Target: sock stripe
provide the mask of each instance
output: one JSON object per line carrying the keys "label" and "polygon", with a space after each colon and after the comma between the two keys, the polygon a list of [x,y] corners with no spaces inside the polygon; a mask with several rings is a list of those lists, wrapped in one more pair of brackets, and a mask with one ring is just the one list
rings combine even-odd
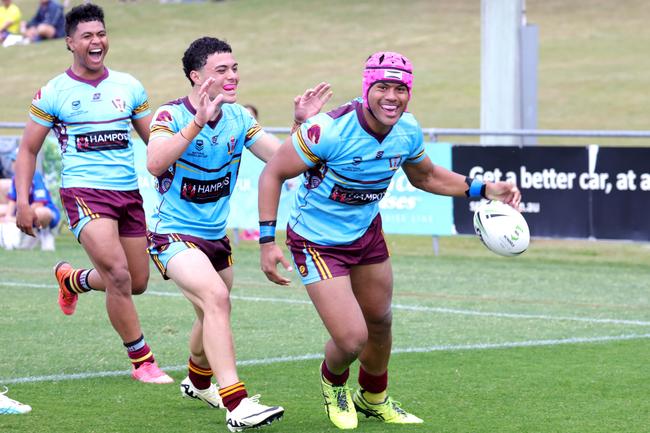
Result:
{"label": "sock stripe", "polygon": [[79,285],[77,283],[77,277],[80,271],[78,270],[74,270],[70,275],[69,277],[70,285],[72,291],[78,294],[83,293],[83,291]]}
{"label": "sock stripe", "polygon": [[219,391],[219,395],[223,398],[227,397],[240,391],[245,391],[245,387],[243,382],[239,382],[237,383],[220,389]]}
{"label": "sock stripe", "polygon": [[153,354],[151,350],[146,354],[146,355],[136,359],[133,359],[132,357],[131,362],[134,363],[139,363],[144,361],[149,358],[153,356]]}
{"label": "sock stripe", "polygon": [[204,369],[199,367],[192,363],[189,363],[188,368],[192,372],[202,376],[211,376],[214,374],[213,373],[212,369]]}

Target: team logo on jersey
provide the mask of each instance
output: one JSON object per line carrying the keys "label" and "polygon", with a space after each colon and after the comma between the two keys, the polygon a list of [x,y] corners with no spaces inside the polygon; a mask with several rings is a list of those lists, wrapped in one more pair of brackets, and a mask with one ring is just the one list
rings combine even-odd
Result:
{"label": "team logo on jersey", "polygon": [[92,100],[93,102],[100,101],[101,97],[101,93],[97,92],[99,93],[94,93],[93,96]]}
{"label": "team logo on jersey", "polygon": [[313,124],[315,125],[310,126],[307,132],[307,136],[308,138],[314,145],[318,143],[320,139],[321,133],[321,129],[319,125],[317,124]]}
{"label": "team logo on jersey", "polygon": [[154,186],[157,191],[162,194],[166,193],[171,187],[172,183],[175,173],[175,164],[168,168],[168,170],[163,173],[155,178],[155,184]]}
{"label": "team logo on jersey", "polygon": [[195,141],[195,147],[198,151],[202,151],[204,146],[203,142],[204,141],[200,139]]}
{"label": "team logo on jersey", "polygon": [[375,158],[377,159],[381,159],[383,156],[384,152],[385,151],[381,150],[377,152]]}
{"label": "team logo on jersey", "polygon": [[397,156],[389,158],[389,168],[394,171],[398,169],[400,166],[400,165],[402,158],[400,155]]}
{"label": "team logo on jersey", "polygon": [[356,157],[353,157],[353,161],[352,164],[356,166],[358,166],[362,161],[362,157],[358,156],[354,156]]}
{"label": "team logo on jersey", "polygon": [[75,141],[77,151],[79,152],[102,151],[120,149],[126,149],[129,145],[130,135],[129,131],[117,130],[110,130],[108,131],[100,131],[76,136]]}
{"label": "team logo on jersey", "polygon": [[236,146],[236,140],[234,136],[231,136],[228,143],[228,155],[233,154],[234,151]]}
{"label": "team logo on jersey", "polygon": [[347,188],[339,184],[335,184],[330,194],[329,198],[334,201],[350,205],[363,205],[381,200],[384,196],[386,192],[386,189],[376,190],[366,189],[368,190],[353,189]]}
{"label": "team logo on jersey", "polygon": [[42,91],[40,88],[36,93],[33,98],[33,102],[35,102],[41,99],[42,95]]}
{"label": "team logo on jersey", "polygon": [[79,100],[76,100],[72,102],[72,106],[73,110],[77,110],[79,109],[81,105]]}
{"label": "team logo on jersey", "polygon": [[126,104],[125,101],[120,98],[115,98],[117,99],[113,99],[112,102],[113,105],[118,111],[123,112],[124,112],[126,108]]}
{"label": "team logo on jersey", "polygon": [[213,146],[217,144],[217,142],[218,136],[216,135],[211,137],[211,143]]}
{"label": "team logo on jersey", "polygon": [[156,117],[155,121],[158,122],[170,122],[173,120],[172,116],[170,112],[166,110],[162,110],[164,111],[160,111]]}
{"label": "team logo on jersey", "polygon": [[181,185],[180,198],[186,201],[200,204],[214,202],[218,201],[221,198],[230,195],[231,172],[229,172],[223,177],[211,180],[202,180],[183,177]]}
{"label": "team logo on jersey", "polygon": [[327,165],[319,164],[309,169],[304,173],[305,179],[304,185],[308,189],[314,189],[318,187],[322,182],[328,170]]}

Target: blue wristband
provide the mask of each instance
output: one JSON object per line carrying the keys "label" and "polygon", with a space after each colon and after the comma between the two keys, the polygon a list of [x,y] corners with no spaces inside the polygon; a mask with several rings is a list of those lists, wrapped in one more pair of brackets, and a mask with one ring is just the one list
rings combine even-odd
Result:
{"label": "blue wristband", "polygon": [[469,178],[466,178],[466,182],[470,188],[466,191],[466,195],[471,198],[478,197],[485,197],[485,192],[486,184],[482,181],[477,179],[473,179]]}
{"label": "blue wristband", "polygon": [[273,242],[275,241],[276,223],[276,219],[271,221],[259,221],[260,230],[260,234],[259,243],[261,244]]}

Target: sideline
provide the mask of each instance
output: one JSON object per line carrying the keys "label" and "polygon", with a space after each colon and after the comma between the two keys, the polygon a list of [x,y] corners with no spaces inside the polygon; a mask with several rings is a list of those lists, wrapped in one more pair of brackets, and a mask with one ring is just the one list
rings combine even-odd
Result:
{"label": "sideline", "polygon": [[[562,321],[570,321],[591,323],[598,324],[611,324],[641,326],[642,327],[650,326],[650,321],[641,320],[585,317],[573,316],[558,316],[538,314],[494,312],[473,310],[421,306],[415,305],[393,304],[393,309],[398,310],[421,312],[426,312],[487,317],[533,320]],[[230,299],[245,301],[311,305],[311,301],[283,298],[262,297],[231,295]],[[49,284],[24,283],[16,282],[0,282],[0,286],[15,287],[46,288],[56,288]],[[176,297],[185,299],[180,292],[163,292],[152,290],[145,292],[143,296]]]}
{"label": "sideline", "polygon": [[[398,348],[393,350],[391,354],[414,353],[426,353],[442,351],[480,350],[548,346],[568,344],[595,343],[643,339],[650,339],[650,334],[631,334],[615,336],[607,336],[583,338],[576,338],[541,340],[533,340],[498,343],[487,343],[431,346],[427,347]],[[74,380],[107,377],[126,376],[130,375],[130,370],[122,370],[118,371],[92,372],[81,373],[39,376],[16,378],[0,378],[0,383],[7,385],[14,384]],[[264,365],[322,359],[323,353],[292,356],[264,358],[238,361],[237,366]],[[160,366],[164,371],[181,371],[187,369],[187,364],[173,366]]]}

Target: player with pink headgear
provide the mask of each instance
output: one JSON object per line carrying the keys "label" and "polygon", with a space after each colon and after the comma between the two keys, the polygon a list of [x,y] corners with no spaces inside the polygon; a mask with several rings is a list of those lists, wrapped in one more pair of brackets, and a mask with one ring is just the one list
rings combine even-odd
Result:
{"label": "player with pink headgear", "polygon": [[[358,426],[357,411],[387,423],[413,424],[424,422],[420,418],[405,411],[388,393],[388,367],[392,344],[392,310],[393,277],[390,258],[382,230],[379,202],[385,195],[394,174],[401,166],[413,186],[431,193],[452,196],[488,197],[517,206],[521,197],[516,186],[505,182],[485,183],[434,165],[426,154],[422,130],[412,114],[405,111],[412,95],[413,69],[410,61],[403,55],[393,52],[378,52],[369,57],[364,68],[362,96],[328,113],[321,113],[296,126],[295,131],[267,164],[259,180],[259,199],[261,266],[268,279],[280,285],[287,285],[291,281],[277,270],[277,263],[290,267],[281,250],[275,243],[275,223],[282,182],[304,172],[305,180],[296,193],[287,228],[287,243],[297,271],[330,336],[325,345],[325,355],[320,367],[321,385],[326,411],[331,422],[341,429],[352,429]],[[347,384],[351,364],[359,360],[358,388],[352,393]]]}

